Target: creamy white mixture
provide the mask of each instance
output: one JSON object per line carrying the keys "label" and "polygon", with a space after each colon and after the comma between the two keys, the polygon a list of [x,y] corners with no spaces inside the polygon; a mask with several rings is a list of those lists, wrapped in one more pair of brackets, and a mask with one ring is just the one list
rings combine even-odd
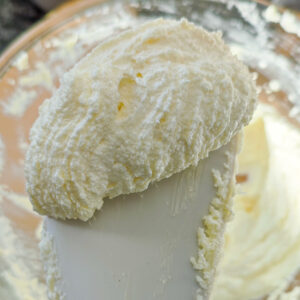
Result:
{"label": "creamy white mixture", "polygon": [[192,257],[191,262],[195,270],[198,271],[196,279],[200,287],[197,294],[197,300],[210,299],[206,292],[211,293],[218,268],[224,249],[224,231],[227,223],[232,217],[233,196],[235,192],[235,180],[236,156],[240,149],[242,137],[241,133],[236,139],[236,149],[232,152],[226,152],[227,159],[224,165],[226,170],[222,172],[212,169],[212,174],[207,174],[207,176],[212,175],[214,180],[214,186],[216,190],[216,196],[211,201],[208,214],[201,220],[204,226],[200,226],[197,231],[198,243],[198,250],[197,257]]}
{"label": "creamy white mixture", "polygon": [[[84,23],[77,27],[66,30],[56,37],[49,38],[45,43],[45,48],[52,51],[50,59],[39,58],[40,62],[44,63],[53,76],[61,75],[85,52],[85,48],[111,34],[115,28],[125,28],[133,24],[137,21],[125,11],[123,5],[115,4],[110,7],[105,5],[98,10],[94,8],[85,15],[87,17],[98,16],[91,21]],[[268,76],[276,79],[277,87],[286,89],[290,100],[296,100],[300,97],[294,97],[295,90],[291,91],[289,87],[297,86],[299,76],[295,65],[288,64],[285,58],[277,52],[276,56],[271,48],[266,49],[266,44],[270,45],[268,28],[263,26],[254,3],[253,11],[249,9],[250,4],[240,7],[238,2],[230,0],[228,5],[237,6],[246,20],[254,19],[253,25],[258,31],[257,39],[253,40],[243,30],[237,31],[228,28],[233,33],[229,36],[235,41],[230,47],[235,50],[237,44],[242,44],[238,48],[239,52],[245,61]],[[0,234],[3,241],[1,249],[2,253],[14,253],[14,255],[3,256],[7,261],[1,268],[1,281],[0,294],[5,293],[7,299],[21,299],[33,297],[33,299],[46,299],[45,286],[41,282],[36,285],[30,283],[31,278],[35,276],[29,267],[24,274],[15,281],[8,281],[15,274],[12,267],[6,267],[14,262],[16,266],[21,265],[28,256],[27,245],[19,242],[19,238],[13,237],[15,233],[12,229],[6,230],[7,226],[12,227],[7,217],[1,215],[1,220],[7,224],[0,227],[6,234]],[[14,94],[2,100],[4,113],[17,117],[21,117],[35,100],[32,90],[39,87],[32,84],[32,89],[19,87],[14,80],[8,79],[9,83],[14,87]],[[287,12],[283,16],[274,6],[270,6],[265,15],[268,21],[279,23],[285,29],[288,23],[288,31],[298,33],[293,29],[299,27],[299,20]],[[293,270],[298,267],[296,263],[291,269],[291,274],[285,277],[281,277],[279,286],[269,299],[276,300],[292,300],[299,299],[299,287],[287,292],[283,292],[294,274]],[[197,21],[203,24],[214,24],[216,28],[227,29],[228,23],[223,17],[208,11]],[[15,66],[21,71],[28,69],[28,59],[26,53],[20,53],[20,59],[15,62]],[[17,289],[17,282],[24,286],[28,283],[27,294],[23,288],[22,295],[16,293]],[[35,56],[45,51],[38,42],[34,47]],[[259,282],[260,288],[264,294],[269,288],[268,282]],[[230,295],[240,296],[239,290],[230,284]],[[5,162],[5,157],[0,156],[0,161]],[[243,298],[247,299],[247,287]],[[168,6],[168,11],[173,9],[177,13],[176,9]],[[253,276],[251,283],[257,282]],[[273,272],[273,269],[269,269],[264,272]],[[292,112],[298,111],[296,105]],[[26,78],[30,74],[22,74]],[[163,11],[167,5],[163,4]],[[295,57],[296,52],[290,54]],[[263,288],[266,283],[267,289]],[[268,85],[261,88],[266,89]],[[278,277],[283,275],[282,271]],[[12,243],[6,241],[15,241]]]}
{"label": "creamy white mixture", "polygon": [[56,248],[53,240],[53,236],[46,231],[46,228],[42,228],[42,238],[40,244],[40,251],[43,262],[46,280],[47,288],[47,293],[48,299],[53,300],[64,300],[65,296],[57,284],[61,281],[61,273],[58,267]]}
{"label": "creamy white mixture", "polygon": [[239,157],[239,171],[242,181],[238,186],[238,194],[234,199],[234,220],[229,223],[226,233],[226,240],[224,256],[222,260],[213,295],[214,300],[227,300],[254,299],[270,294],[268,299],[300,299],[299,287],[284,293],[294,276],[300,269],[300,187],[299,183],[300,165],[300,129],[293,126],[272,107],[261,104],[253,122],[245,130],[245,141],[243,150]]}
{"label": "creamy white mixture", "polygon": [[61,86],[51,99],[45,101],[40,108],[40,114],[31,131],[31,143],[27,153],[25,169],[27,181],[27,189],[35,210],[40,213],[59,218],[79,218],[85,221],[92,216],[95,210],[101,208],[104,197],[112,198],[119,195],[145,190],[151,182],[166,178],[192,165],[196,165],[200,159],[207,157],[210,151],[217,149],[228,142],[242,127],[250,121],[256,102],[256,92],[254,82],[247,68],[231,54],[230,50],[223,42],[219,33],[210,33],[184,20],[178,21],[158,19],[112,37],[95,48],[92,53],[79,62],[62,80]]}

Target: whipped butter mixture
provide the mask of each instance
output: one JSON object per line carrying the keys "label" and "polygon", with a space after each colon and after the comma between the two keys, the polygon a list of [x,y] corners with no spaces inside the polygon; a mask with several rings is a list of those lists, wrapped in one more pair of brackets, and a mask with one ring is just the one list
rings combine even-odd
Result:
{"label": "whipped butter mixture", "polygon": [[105,197],[112,198],[122,194],[144,191],[151,182],[166,178],[192,165],[196,165],[200,159],[207,157],[209,152],[218,148],[225,144],[245,125],[250,121],[256,102],[256,91],[252,77],[245,66],[231,54],[230,50],[224,43],[219,33],[210,33],[184,20],[178,21],[158,19],[112,37],[99,45],[64,76],[60,87],[51,99],[45,101],[40,109],[40,114],[31,131],[31,143],[27,153],[25,170],[27,181],[27,189],[35,210],[40,213],[59,218],[78,218],[84,220],[91,218],[95,210],[101,208]]}
{"label": "whipped butter mixture", "polygon": [[[239,195],[236,199],[234,209],[236,217],[227,230],[225,252],[216,282],[213,299],[237,299],[241,300],[260,299],[269,293],[268,300],[293,300],[300,299],[300,287],[288,287],[299,269],[300,263],[299,258],[300,248],[299,241],[299,188],[294,184],[299,176],[300,138],[299,130],[290,124],[274,111],[264,108],[253,123],[254,141],[257,137],[261,143],[261,148],[251,149],[255,152],[252,165],[245,162],[245,167],[241,176],[240,191],[249,191],[250,185],[254,190],[250,197]],[[260,26],[265,23],[259,19],[255,3],[244,3],[228,1],[236,6],[249,23],[249,19],[254,19],[253,24],[258,31],[258,38],[252,41],[244,30],[234,31],[223,17],[208,10],[196,21],[206,26],[215,23],[217,28],[227,29],[233,32],[230,38],[234,37],[231,47],[234,51],[238,44],[243,53],[243,60],[269,77],[275,76],[281,84],[279,88],[286,89],[297,84],[299,76],[294,64],[286,65],[281,54],[274,54],[270,44],[268,28]],[[47,299],[45,283],[39,281],[34,271],[30,268],[31,262],[26,262],[31,255],[26,244],[16,235],[9,219],[0,212],[1,231],[0,250],[0,299]],[[44,47],[53,47],[53,60],[41,60],[51,72],[51,76],[60,76],[85,52],[79,47],[83,43],[92,44],[92,40],[98,42],[113,33],[112,26],[126,28],[136,21],[125,12],[123,7],[117,7],[117,18],[105,5],[101,16],[97,16],[95,24],[89,23],[67,31],[70,37],[62,35],[46,43]],[[34,91],[27,91],[19,87],[17,82],[10,80],[16,92],[14,96],[9,97],[3,105],[3,113],[20,118],[35,100]],[[41,244],[44,251],[43,257],[51,263],[46,266],[52,273],[52,278],[46,278],[48,282],[48,290],[55,299],[63,299],[63,295],[56,290],[52,279],[56,280],[61,276],[55,267],[56,261],[55,248],[50,237],[46,233]],[[274,23],[279,23],[279,12],[271,5],[264,15]],[[19,70],[28,70],[28,61],[25,53],[21,53],[23,58],[17,64]],[[264,188],[258,181],[252,182],[254,172],[268,187]],[[5,164],[5,156],[0,147],[0,170]],[[245,142],[244,157],[250,154],[249,145]],[[290,100],[295,98],[295,91],[288,91]],[[35,48],[37,54],[42,50],[38,43]],[[275,73],[273,66],[281,67]],[[292,178],[292,189],[288,188]],[[25,207],[30,206],[27,198]],[[262,163],[262,159],[267,159],[267,163]],[[262,43],[262,37],[267,38]],[[295,50],[291,55],[297,55]],[[5,189],[0,189],[7,195]],[[266,214],[266,209],[272,211]],[[254,161],[259,162],[256,167]],[[33,79],[40,76],[29,77]],[[163,9],[167,6],[163,3]]]}
{"label": "whipped butter mixture", "polygon": [[245,140],[243,149],[238,158],[239,166],[239,181],[237,195],[234,199],[234,220],[227,225],[225,251],[220,264],[219,275],[216,280],[212,300],[226,300],[255,299],[268,295],[270,300],[287,299],[293,300],[300,299],[300,287],[289,288],[291,281],[300,269],[300,187],[299,183],[300,165],[300,137],[299,128],[293,126],[272,107],[264,105],[260,105],[253,122],[245,130]]}

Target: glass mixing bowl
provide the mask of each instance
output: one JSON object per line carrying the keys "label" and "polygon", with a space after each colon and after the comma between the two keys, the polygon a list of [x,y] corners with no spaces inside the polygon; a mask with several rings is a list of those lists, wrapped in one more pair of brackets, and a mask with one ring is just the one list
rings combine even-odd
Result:
{"label": "glass mixing bowl", "polygon": [[[25,191],[24,166],[24,156],[28,142],[29,130],[38,113],[38,108],[42,101],[50,96],[59,85],[59,78],[79,60],[101,41],[115,33],[150,19],[161,17],[179,19],[183,17],[210,30],[218,30],[223,32],[223,37],[234,53],[248,65],[255,74],[259,90],[259,100],[275,106],[287,118],[299,127],[300,110],[300,22],[297,16],[290,11],[251,1],[202,1],[192,0],[114,1],[86,0],[67,3],[51,13],[16,40],[0,57],[0,224],[1,228],[0,245],[0,274],[4,275],[0,281],[0,294],[7,299],[25,299],[29,294],[35,299],[46,299],[45,285],[38,247],[40,227],[42,218],[33,212]],[[298,284],[296,277],[291,286]]]}

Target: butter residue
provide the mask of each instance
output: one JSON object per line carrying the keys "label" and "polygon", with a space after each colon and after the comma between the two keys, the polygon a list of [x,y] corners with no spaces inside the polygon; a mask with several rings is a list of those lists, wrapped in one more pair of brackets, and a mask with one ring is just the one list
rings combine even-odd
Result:
{"label": "butter residue", "polygon": [[50,91],[52,91],[53,87],[53,83],[52,76],[48,67],[42,62],[37,62],[34,69],[28,74],[24,75],[19,78],[19,85],[22,87],[29,87],[42,86],[49,90]]}
{"label": "butter residue", "polygon": [[17,56],[14,61],[13,64],[13,66],[17,68],[19,71],[23,71],[28,69],[29,68],[29,64],[28,53],[24,51],[21,51]]}
{"label": "butter residue", "polygon": [[38,93],[34,90],[25,90],[19,87],[18,87],[9,98],[7,102],[2,102],[1,105],[3,106],[3,110],[4,114],[15,117],[21,118],[24,114],[27,109],[36,98]]}
{"label": "butter residue", "polygon": [[61,280],[61,274],[58,266],[57,259],[58,261],[56,248],[54,244],[54,240],[52,235],[47,231],[45,227],[43,227],[42,232],[42,237],[39,245],[40,247],[40,251],[44,266],[45,273],[47,286],[47,294],[49,300],[64,300],[65,296],[59,287],[59,283]]}
{"label": "butter residue", "polygon": [[[36,275],[38,267],[32,267],[32,260],[36,261],[37,249],[28,247],[26,237],[19,234],[16,231],[11,222],[4,214],[2,209],[3,197],[9,198],[10,200],[16,196],[19,197],[13,193],[8,191],[4,186],[0,185],[0,266],[0,299],[19,300],[37,300],[47,300],[46,291],[46,286]],[[0,137],[0,178],[3,173],[5,161],[5,154],[4,143]],[[28,197],[26,201],[30,204]],[[20,200],[16,202],[20,205]]]}
{"label": "butter residue", "polygon": [[13,203],[18,207],[22,208],[27,211],[33,213],[31,202],[29,200],[28,196],[21,194],[15,193],[9,190],[4,186],[1,186],[0,184],[0,196],[4,197],[9,200]]}
{"label": "butter residue", "polygon": [[259,299],[268,296],[268,300],[289,299],[299,299],[299,286],[291,290],[287,288],[300,268],[300,195],[299,177],[300,167],[300,136],[299,129],[294,126],[270,106],[260,104],[255,120],[245,129],[245,139],[244,148],[238,159],[239,163],[239,173],[246,180],[239,184],[238,194],[234,199],[234,220],[228,224],[226,235],[226,241],[224,254],[216,280],[212,300],[241,300]]}
{"label": "butter residue", "polygon": [[300,21],[296,14],[297,13],[286,9],[282,13],[279,9],[279,8],[274,5],[269,5],[267,9],[264,11],[263,15],[267,21],[275,23],[279,23],[284,30],[289,33],[293,33],[300,37]]}
{"label": "butter residue", "polygon": [[[12,225],[11,221],[6,217],[0,208],[0,289],[0,299],[19,300],[37,300],[35,299],[43,300],[47,300],[46,291],[46,285],[42,282],[40,280],[37,275],[37,267],[32,265],[32,261],[36,262],[36,256],[38,256],[38,249],[28,247],[28,240],[25,240],[25,237],[18,233]],[[1,209],[2,196],[0,192],[0,207]]]}
{"label": "butter residue", "polygon": [[158,19],[112,37],[96,47],[92,53],[84,58],[63,78],[61,86],[51,99],[45,101],[40,109],[40,114],[31,131],[31,143],[27,153],[26,164],[27,189],[34,207],[40,213],[59,218],[78,218],[84,220],[90,219],[95,210],[101,208],[105,197],[112,198],[122,194],[144,191],[151,182],[157,181],[197,164],[199,160],[207,157],[209,152],[218,148],[227,143],[243,126],[249,122],[256,104],[256,93],[254,81],[246,66],[236,59],[224,43],[219,33],[210,33],[184,20],[179,21]]}
{"label": "butter residue", "polygon": [[232,215],[233,196],[235,192],[235,180],[236,158],[236,154],[239,150],[243,136],[240,134],[236,137],[235,148],[228,152],[226,152],[226,162],[224,165],[224,171],[216,170],[212,170],[212,174],[214,179],[214,186],[216,189],[216,196],[211,202],[208,215],[203,218],[203,226],[198,228],[198,246],[199,248],[197,257],[191,257],[191,262],[195,270],[199,272],[196,278],[200,288],[197,293],[197,300],[207,299],[208,295],[212,288],[218,265],[221,258],[224,247],[224,236],[225,224],[231,219]]}
{"label": "butter residue", "polygon": [[1,136],[0,134],[0,178],[2,174],[4,169],[5,159],[5,146]]}

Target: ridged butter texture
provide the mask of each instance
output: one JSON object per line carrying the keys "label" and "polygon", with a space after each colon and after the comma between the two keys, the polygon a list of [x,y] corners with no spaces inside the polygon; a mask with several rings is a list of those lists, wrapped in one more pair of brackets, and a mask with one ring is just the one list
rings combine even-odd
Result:
{"label": "ridged butter texture", "polygon": [[218,148],[225,144],[245,125],[249,122],[256,104],[256,90],[252,77],[247,68],[233,55],[223,41],[220,33],[210,33],[183,19],[179,21],[157,19],[111,37],[100,44],[88,55],[76,64],[62,79],[60,87],[51,98],[45,101],[40,108],[39,115],[31,130],[25,168],[28,192],[35,210],[40,213],[59,218],[76,218],[87,220],[93,216],[95,210],[102,207],[104,198],[112,198],[122,194],[144,191],[150,183],[170,176],[185,169],[191,165],[197,165],[198,161],[208,156],[209,152]]}

